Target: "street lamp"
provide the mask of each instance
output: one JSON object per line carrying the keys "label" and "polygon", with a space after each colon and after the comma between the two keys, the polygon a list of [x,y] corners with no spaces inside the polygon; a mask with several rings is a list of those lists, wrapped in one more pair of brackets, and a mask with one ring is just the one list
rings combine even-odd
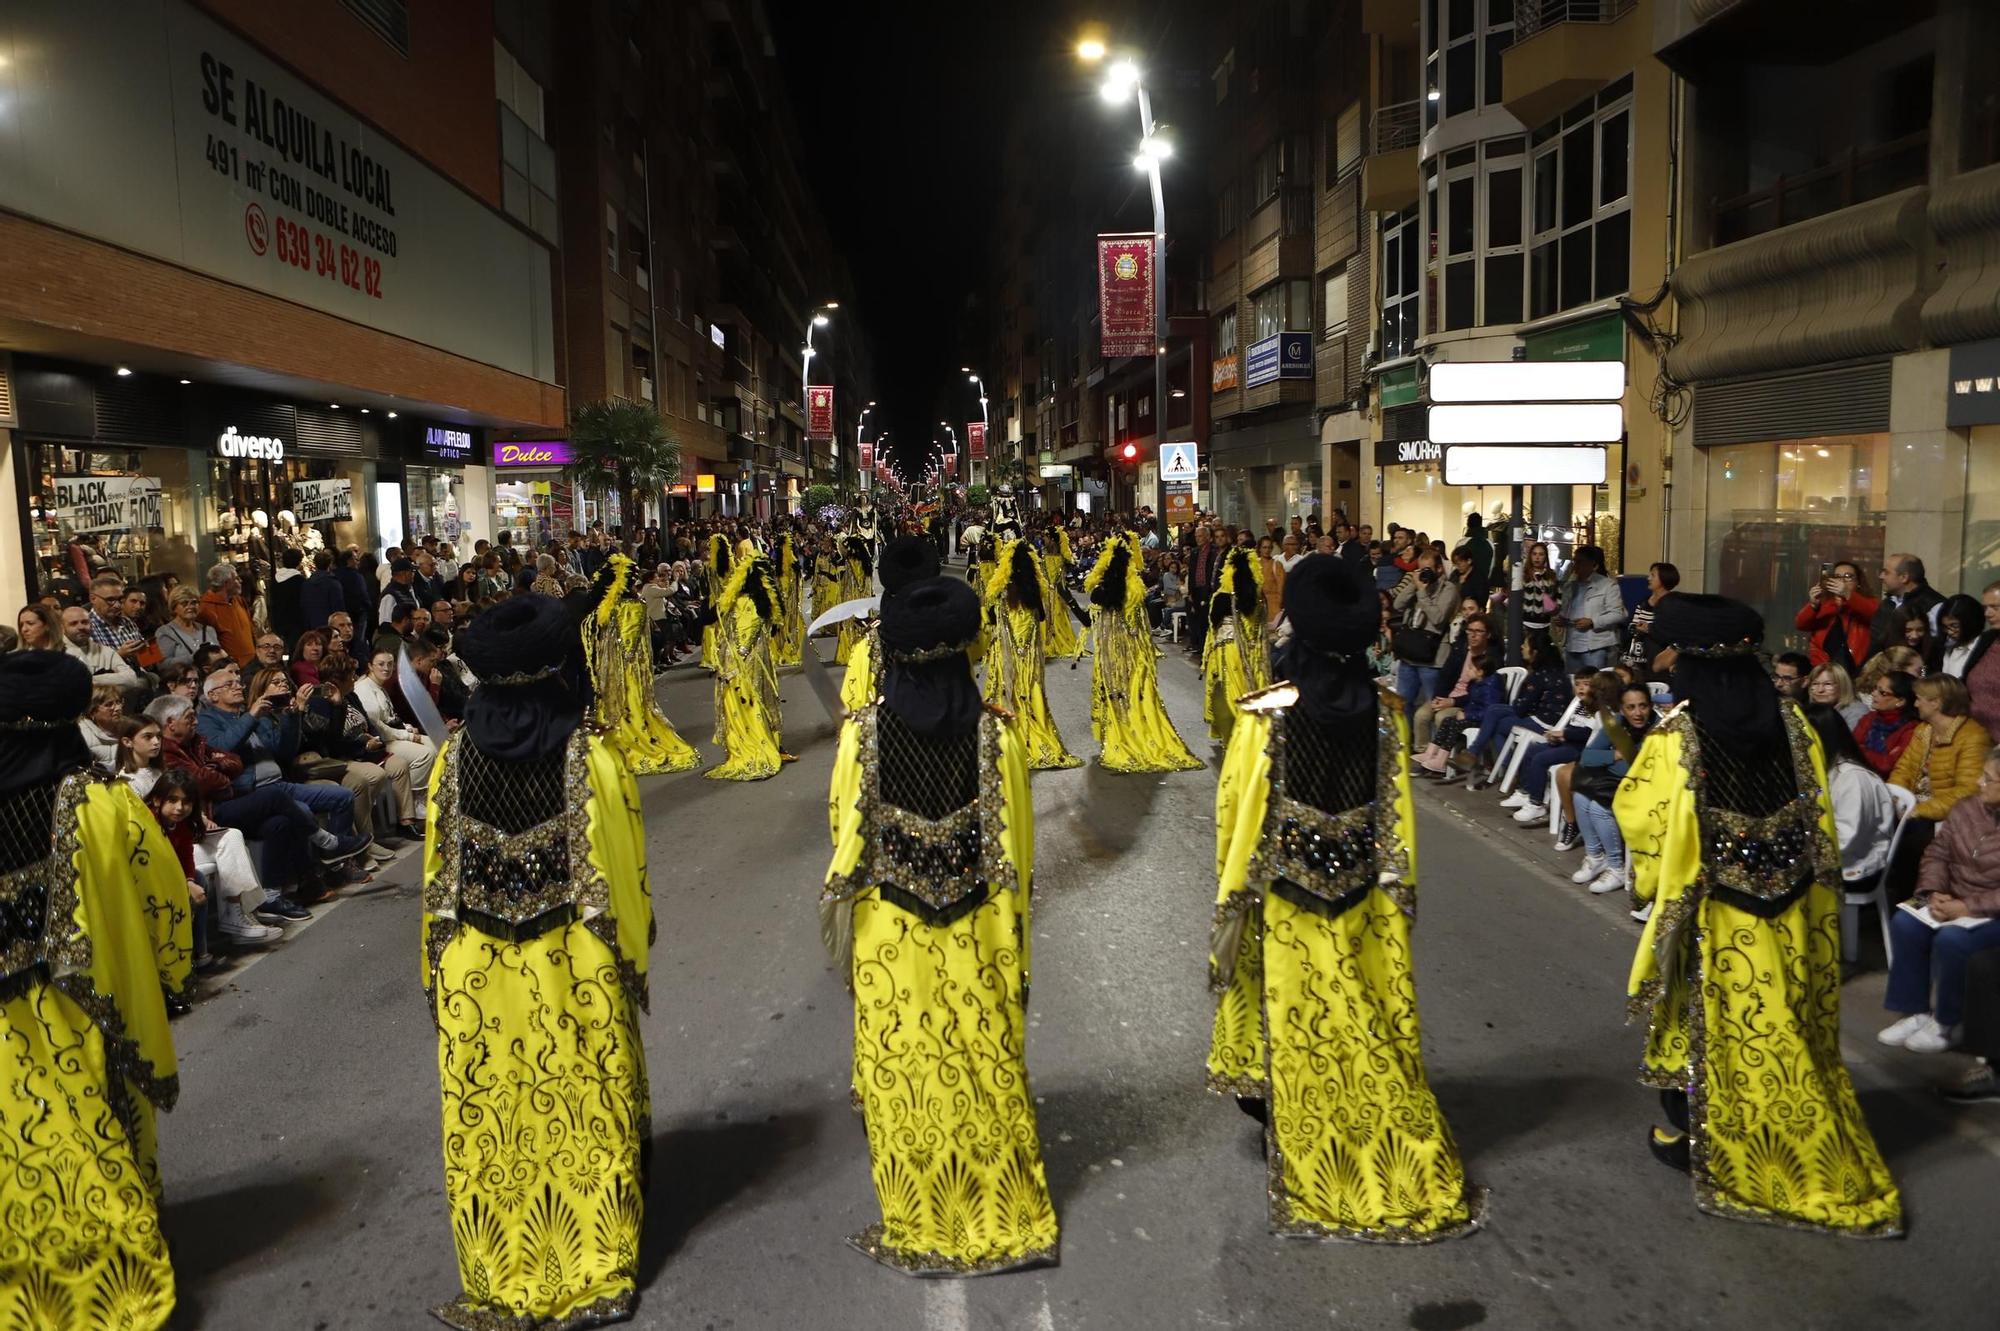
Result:
{"label": "street lamp", "polygon": [[819,328],[827,327],[830,323],[827,311],[837,310],[840,302],[830,301],[816,306],[809,317],[806,327],[806,340],[802,352],[802,393],[801,410],[807,412],[809,421],[809,406],[806,390],[810,385],[810,361],[816,353],[813,343],[814,331]]}
{"label": "street lamp", "polygon": [[[1122,58],[1112,65],[1100,90],[1105,102],[1118,106],[1136,95],[1143,139],[1133,165],[1148,175],[1153,211],[1155,239],[1154,272],[1155,294],[1155,392],[1153,398],[1156,424],[1155,445],[1164,445],[1167,430],[1166,351],[1167,321],[1165,271],[1167,240],[1163,187],[1160,164],[1172,151],[1171,142],[1163,138],[1153,117],[1150,96],[1136,62]],[[1153,496],[1156,519],[1163,522],[1165,510],[1163,486],[1156,466]],[[1103,57],[1102,43],[1091,39],[1079,44],[1078,54],[1088,61]],[[1084,48],[1092,44],[1100,48],[1095,58]]]}

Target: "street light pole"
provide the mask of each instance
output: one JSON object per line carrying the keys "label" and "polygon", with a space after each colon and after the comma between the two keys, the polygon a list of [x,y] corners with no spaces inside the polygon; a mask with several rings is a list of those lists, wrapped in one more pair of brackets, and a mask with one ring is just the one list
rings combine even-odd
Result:
{"label": "street light pole", "polygon": [[[1155,522],[1163,545],[1165,540],[1165,518],[1163,460],[1167,429],[1168,403],[1166,386],[1167,318],[1166,256],[1167,246],[1166,218],[1160,160],[1156,151],[1143,154],[1149,181],[1154,218],[1155,248],[1153,269],[1155,286],[1155,383],[1154,406],[1156,418],[1155,480],[1153,490]],[[1145,144],[1155,143],[1155,126],[1148,92],[1142,81],[1135,84]]]}

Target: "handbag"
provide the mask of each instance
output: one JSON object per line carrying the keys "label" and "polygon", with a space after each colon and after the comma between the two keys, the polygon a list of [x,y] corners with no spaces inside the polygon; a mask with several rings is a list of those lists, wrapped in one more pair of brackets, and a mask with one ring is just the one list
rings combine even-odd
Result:
{"label": "handbag", "polygon": [[1421,666],[1436,665],[1438,649],[1443,637],[1441,632],[1421,627],[1412,620],[1415,610],[1414,605],[1403,623],[1398,626],[1392,636],[1392,648],[1397,660]]}

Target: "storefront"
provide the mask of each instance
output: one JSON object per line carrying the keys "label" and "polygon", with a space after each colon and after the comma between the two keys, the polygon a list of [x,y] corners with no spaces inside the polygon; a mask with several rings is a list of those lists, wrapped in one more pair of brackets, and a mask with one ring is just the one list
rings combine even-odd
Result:
{"label": "storefront", "polygon": [[104,367],[22,358],[14,366],[20,425],[13,435],[27,557],[38,590],[60,576],[82,581],[93,570],[110,567],[133,579],[164,572],[197,584],[205,568],[224,556],[253,569],[258,561],[274,567],[284,548],[374,547],[367,504],[379,445],[374,429],[334,411]]}
{"label": "storefront", "polygon": [[470,525],[471,505],[467,479],[467,468],[480,465],[477,432],[460,426],[421,421],[404,423],[399,443],[404,462],[402,478],[403,537],[406,543],[431,534],[447,544],[456,544]]}
{"label": "storefront", "polygon": [[1310,408],[1231,430],[1216,429],[1207,459],[1208,487],[1216,514],[1222,522],[1261,531],[1266,521],[1275,518],[1282,528],[1295,516],[1305,523],[1320,521],[1325,500],[1325,473],[1318,433]]}
{"label": "storefront", "polygon": [[[1984,588],[2000,579],[2000,341],[1985,341],[1954,346],[1949,353],[1946,425],[1965,432],[1966,450],[1962,552],[1957,560],[1938,560],[1931,577],[1935,586],[1979,596]],[[1904,449],[1906,458],[1916,450]]]}
{"label": "storefront", "polygon": [[494,541],[534,550],[550,541],[564,539],[570,530],[579,526],[572,489],[562,473],[573,457],[566,441],[496,441],[492,444]]}

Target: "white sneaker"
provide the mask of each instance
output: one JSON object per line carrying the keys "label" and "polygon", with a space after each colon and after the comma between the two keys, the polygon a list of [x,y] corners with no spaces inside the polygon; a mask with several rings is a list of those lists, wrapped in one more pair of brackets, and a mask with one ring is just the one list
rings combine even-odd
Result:
{"label": "white sneaker", "polygon": [[1653,911],[1654,902],[1648,901],[1639,908],[1630,912],[1631,918],[1643,924],[1649,920]]}
{"label": "white sneaker", "polygon": [[1500,801],[1499,808],[1512,810],[1521,808],[1529,800],[1524,789],[1517,789]]}
{"label": "white sneaker", "polygon": [[1894,1047],[1902,1047],[1907,1039],[1925,1026],[1931,1019],[1928,1013],[1917,1013],[1906,1016],[1878,1032],[1877,1038],[1880,1043]]}
{"label": "white sneaker", "polygon": [[234,943],[246,946],[264,946],[283,938],[283,929],[258,923],[243,909],[241,899],[226,899],[220,903],[217,932]]}
{"label": "white sneaker", "polygon": [[1627,885],[1622,866],[1604,868],[1602,873],[1589,883],[1588,890],[1594,894],[1604,894],[1621,890]]}
{"label": "white sneaker", "polygon": [[1924,1025],[1906,1038],[1903,1043],[1904,1049],[1919,1053],[1943,1053],[1954,1047],[1958,1041],[1957,1028],[1943,1028],[1929,1013],[1923,1016]]}
{"label": "white sneaker", "polygon": [[1546,822],[1549,816],[1547,808],[1538,803],[1531,801],[1523,804],[1513,816],[1513,822],[1524,825],[1532,825]]}
{"label": "white sneaker", "polygon": [[1592,852],[1586,852],[1585,858],[1578,871],[1571,876],[1571,881],[1578,885],[1588,884],[1607,868],[1607,861],[1602,855]]}

